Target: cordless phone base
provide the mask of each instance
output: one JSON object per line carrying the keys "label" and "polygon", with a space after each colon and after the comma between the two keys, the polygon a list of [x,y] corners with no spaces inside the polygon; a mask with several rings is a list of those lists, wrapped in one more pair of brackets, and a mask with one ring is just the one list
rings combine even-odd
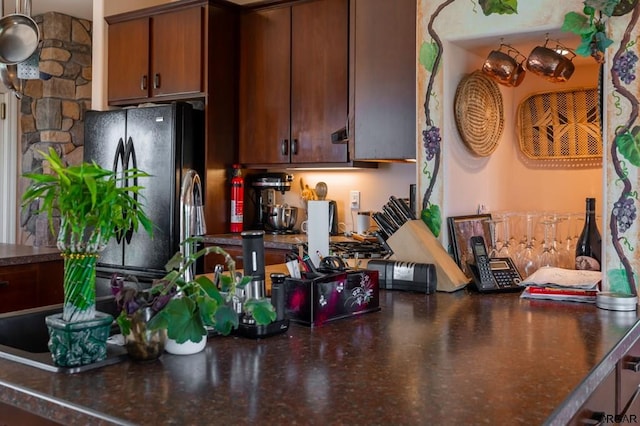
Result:
{"label": "cordless phone base", "polygon": [[[477,266],[472,263],[468,263],[469,269],[473,275],[473,279],[470,284],[471,288],[481,293],[519,292],[525,288],[520,285],[521,277],[515,268],[506,270],[492,270],[495,281],[492,283],[481,285],[480,275]],[[512,260],[509,258],[491,258],[491,261],[505,262],[510,263],[505,259]]]}

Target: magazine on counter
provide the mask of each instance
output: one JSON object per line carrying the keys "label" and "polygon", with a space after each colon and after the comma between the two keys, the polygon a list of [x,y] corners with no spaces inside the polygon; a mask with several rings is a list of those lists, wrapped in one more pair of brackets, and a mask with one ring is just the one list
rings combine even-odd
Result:
{"label": "magazine on counter", "polygon": [[598,271],[575,270],[553,267],[544,267],[539,269],[521,282],[521,285],[527,287],[521,294],[521,298],[534,299],[543,299],[569,301],[588,303],[596,303],[596,298],[602,277],[602,273]]}

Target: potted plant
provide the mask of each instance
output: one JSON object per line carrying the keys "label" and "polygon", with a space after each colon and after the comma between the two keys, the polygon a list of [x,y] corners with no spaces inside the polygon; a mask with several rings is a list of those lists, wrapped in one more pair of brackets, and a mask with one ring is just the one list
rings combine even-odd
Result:
{"label": "potted plant", "polygon": [[582,56],[592,56],[601,65],[604,61],[604,52],[613,42],[607,35],[606,24],[607,20],[614,16],[619,16],[628,13],[636,6],[637,0],[584,0],[582,13],[572,11],[565,14],[562,30],[576,34],[581,37],[581,42],[575,50],[575,53]]}
{"label": "potted plant", "polygon": [[[116,302],[121,311],[116,320],[124,338],[124,344],[130,357],[138,361],[150,361],[158,358],[163,353],[167,336],[166,329],[151,329],[148,325],[149,320],[155,316],[168,302],[175,294],[175,290],[168,289],[165,292],[165,286],[156,285],[148,289],[139,289],[136,276],[124,276],[115,272],[111,277],[110,286]],[[132,285],[125,284],[126,280],[135,283]]]}
{"label": "potted plant", "polygon": [[49,167],[51,172],[30,173],[23,175],[33,181],[22,196],[23,208],[39,201],[36,213],[47,213],[50,227],[54,233],[54,211],[59,212],[60,224],[56,243],[64,259],[63,291],[64,295],[63,312],[46,319],[50,334],[49,347],[55,363],[62,366],[78,366],[106,359],[106,339],[113,319],[109,314],[95,312],[95,266],[100,253],[111,238],[142,226],[147,232],[152,233],[152,224],[144,212],[139,200],[141,187],[137,185],[137,178],[150,176],[138,169],[129,169],[119,173],[102,168],[94,162],[66,166],[54,149],[50,148],[48,154],[41,152]]}
{"label": "potted plant", "polygon": [[[150,330],[166,330],[168,341],[165,349],[169,352],[177,354],[195,353],[203,349],[206,344],[206,337],[210,328],[223,335],[227,335],[237,328],[241,319],[251,318],[258,325],[267,325],[276,319],[275,309],[268,299],[244,298],[242,289],[251,281],[252,276],[243,276],[235,270],[235,261],[226,251],[216,246],[208,246],[186,257],[179,250],[166,265],[167,274],[164,278],[155,281],[151,288],[142,292],[126,288],[121,280],[112,280],[112,289],[117,301],[135,301],[131,304],[121,303],[123,309],[117,319],[123,335],[132,337],[133,327],[137,320],[133,317],[144,309],[151,307],[150,317],[145,326]],[[185,280],[186,272],[199,258],[211,253],[224,256],[228,274],[215,274],[213,280],[205,275],[197,276],[189,280]],[[201,241],[202,237],[191,237],[182,242],[183,245]]]}

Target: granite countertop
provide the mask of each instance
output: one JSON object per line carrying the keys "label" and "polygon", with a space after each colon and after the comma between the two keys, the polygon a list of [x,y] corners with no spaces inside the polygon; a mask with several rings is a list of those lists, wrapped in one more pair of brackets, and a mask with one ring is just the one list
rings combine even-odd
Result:
{"label": "granite countertop", "polygon": [[211,337],[204,352],[188,356],[165,355],[154,363],[142,364],[129,361],[75,375],[53,374],[0,358],[0,400],[68,425],[77,424],[319,424],[541,424],[551,416],[563,425],[615,363],[611,354],[636,340],[640,333],[635,313],[605,311],[588,304],[520,299],[517,294],[480,295],[464,291],[428,295],[381,290],[381,311],[310,328],[292,324],[287,333],[261,340],[227,337]]}
{"label": "granite countertop", "polygon": [[[264,247],[270,249],[277,249],[290,250],[299,244],[306,243],[307,239],[306,234],[299,234],[279,235],[265,234],[264,239]],[[227,234],[223,234],[207,235],[203,237],[205,244],[238,246],[242,245],[242,238],[240,234],[236,233],[229,233]]]}
{"label": "granite countertop", "polygon": [[[307,235],[303,233],[299,234],[290,234],[286,235],[274,234],[265,234],[264,239],[264,247],[268,249],[277,249],[290,250],[299,244],[307,242]],[[229,233],[227,234],[221,234],[207,235],[203,237],[205,244],[222,245],[242,245],[242,238],[240,234],[236,233]],[[331,236],[330,239],[332,242],[337,241],[357,241],[352,238],[341,236]]]}
{"label": "granite countertop", "polygon": [[57,248],[45,247],[38,247],[23,245],[0,243],[0,266],[7,266],[50,261],[61,260],[60,252]]}

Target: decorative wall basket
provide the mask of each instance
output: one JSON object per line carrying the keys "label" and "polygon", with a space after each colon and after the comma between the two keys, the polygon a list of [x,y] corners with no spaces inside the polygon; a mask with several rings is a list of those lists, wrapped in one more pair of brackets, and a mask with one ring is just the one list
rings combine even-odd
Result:
{"label": "decorative wall basket", "polygon": [[589,89],[558,91],[535,94],[526,98],[520,103],[517,113],[517,121],[519,145],[523,154],[529,158],[537,160],[573,160],[596,159],[602,157],[602,142],[598,91],[594,88]]}
{"label": "decorative wall basket", "polygon": [[476,71],[462,78],[457,88],[455,96],[454,107],[456,126],[465,145],[472,153],[478,156],[488,156],[494,152],[498,145],[504,128],[504,111],[501,92],[498,86],[495,82],[480,71]]}

